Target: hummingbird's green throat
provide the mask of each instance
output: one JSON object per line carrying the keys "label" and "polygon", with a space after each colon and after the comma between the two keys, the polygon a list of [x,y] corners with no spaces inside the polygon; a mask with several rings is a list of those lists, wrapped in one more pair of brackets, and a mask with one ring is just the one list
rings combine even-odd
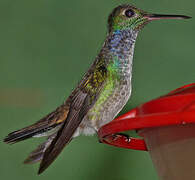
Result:
{"label": "hummingbird's green throat", "polygon": [[39,170],[39,174],[43,172],[56,158],[65,146],[73,139],[81,134],[85,134],[87,135],[96,133],[101,126],[113,120],[121,110],[127,102],[131,94],[132,84],[131,86],[132,69],[134,46],[139,30],[146,24],[151,21],[161,19],[187,19],[191,17],[180,15],[167,15],[151,14],[130,5],[120,5],[113,10],[108,19],[108,33],[104,43],[100,51],[95,60],[78,85],[72,92],[65,102],[56,109],[32,125],[10,133],[3,141],[7,143],[14,143],[33,137],[48,136],[48,139],[34,150],[25,161],[25,163],[35,163],[41,161]]}

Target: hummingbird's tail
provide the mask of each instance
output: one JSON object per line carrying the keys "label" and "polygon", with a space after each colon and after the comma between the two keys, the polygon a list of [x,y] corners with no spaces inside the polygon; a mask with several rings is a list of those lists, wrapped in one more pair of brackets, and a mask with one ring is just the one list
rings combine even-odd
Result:
{"label": "hummingbird's tail", "polygon": [[41,127],[37,127],[34,125],[30,126],[29,126],[25,128],[12,132],[7,135],[4,140],[5,143],[12,144],[19,142],[23,140],[25,140],[32,137],[35,137],[48,136],[50,133],[51,135],[50,130],[57,127],[56,126],[56,125],[51,126],[47,127],[43,126]]}
{"label": "hummingbird's tail", "polygon": [[48,136],[48,138],[45,142],[41,144],[33,151],[30,154],[24,162],[26,164],[30,164],[38,162],[42,160],[45,150],[48,148],[51,143],[53,139],[56,135],[56,131],[58,130],[60,126],[55,127],[56,125],[46,127],[44,126],[38,128],[37,125],[33,124],[35,125],[29,126],[27,127],[17,131],[15,131],[9,134],[8,135],[3,141],[9,144],[12,144],[29,138],[34,137]]}
{"label": "hummingbird's tail", "polygon": [[31,125],[16,131],[10,133],[5,137],[4,142],[9,144],[13,144],[32,137],[37,137],[48,136],[48,139],[37,147],[34,151],[33,150],[24,162],[25,164],[29,164],[34,163],[41,161],[46,150],[50,145],[52,141],[55,137],[57,133],[57,132],[65,120],[66,120],[69,109],[69,107],[67,104],[63,104],[54,111],[35,123]]}
{"label": "hummingbird's tail", "polygon": [[50,135],[46,141],[38,146],[35,150],[31,152],[29,156],[25,159],[24,163],[26,164],[30,164],[40,162],[43,158],[43,154],[44,156],[45,151],[49,146],[56,135],[56,133],[52,134],[54,135]]}
{"label": "hummingbird's tail", "polygon": [[48,136],[55,133],[58,130],[62,123],[63,122],[65,121],[68,111],[67,112],[67,107],[64,107],[63,105],[59,107],[54,111],[34,124],[21,129],[10,133],[5,137],[4,142],[10,144],[16,143],[29,138],[34,137]]}

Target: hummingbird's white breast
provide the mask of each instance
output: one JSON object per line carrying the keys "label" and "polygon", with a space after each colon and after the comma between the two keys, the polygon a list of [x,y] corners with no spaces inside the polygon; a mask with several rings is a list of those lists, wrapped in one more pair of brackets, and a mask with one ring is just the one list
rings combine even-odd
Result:
{"label": "hummingbird's white breast", "polygon": [[96,102],[84,118],[74,135],[74,137],[80,135],[81,133],[86,135],[90,135],[96,133],[101,126],[108,123],[113,120],[126,104],[131,94],[131,90],[132,86],[131,87],[132,68],[133,56],[135,41],[137,36],[137,32],[123,31],[112,35],[113,36],[108,36],[108,38],[105,42],[103,47],[104,51],[108,53],[105,57],[111,57],[109,60],[109,64],[112,64],[116,69],[117,76],[109,75],[113,77],[108,77],[100,94]]}

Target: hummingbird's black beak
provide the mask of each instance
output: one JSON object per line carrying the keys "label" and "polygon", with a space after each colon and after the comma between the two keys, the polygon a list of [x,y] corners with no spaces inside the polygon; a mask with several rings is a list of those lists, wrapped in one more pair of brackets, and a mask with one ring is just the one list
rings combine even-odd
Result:
{"label": "hummingbird's black beak", "polygon": [[150,21],[162,19],[187,19],[191,18],[191,17],[183,15],[170,15],[156,14],[147,14],[143,16],[148,19]]}

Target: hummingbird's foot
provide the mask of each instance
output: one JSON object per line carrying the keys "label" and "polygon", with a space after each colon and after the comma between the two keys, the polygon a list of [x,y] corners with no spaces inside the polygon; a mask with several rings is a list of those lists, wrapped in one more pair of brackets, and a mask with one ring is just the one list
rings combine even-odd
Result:
{"label": "hummingbird's foot", "polygon": [[124,140],[129,143],[131,141],[131,137],[130,139],[129,135],[122,133],[117,133],[112,135],[113,139],[113,141],[117,140],[117,139],[122,137],[126,139]]}

